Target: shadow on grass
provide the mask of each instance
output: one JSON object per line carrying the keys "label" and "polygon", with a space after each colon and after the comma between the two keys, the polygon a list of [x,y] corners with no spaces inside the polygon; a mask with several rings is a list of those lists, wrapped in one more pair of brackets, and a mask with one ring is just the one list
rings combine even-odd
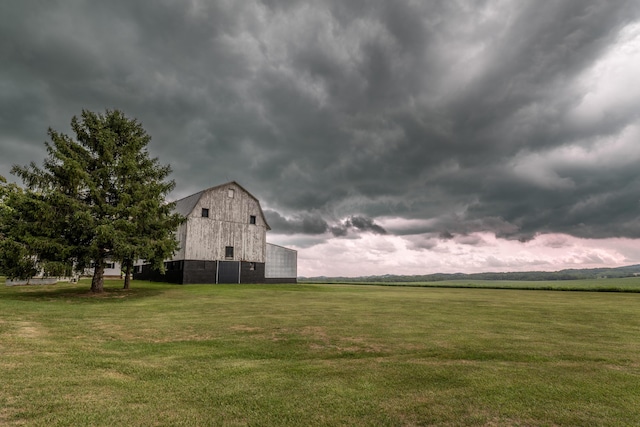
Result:
{"label": "shadow on grass", "polygon": [[83,283],[73,287],[56,285],[40,285],[36,287],[31,285],[12,287],[10,291],[1,293],[0,298],[18,300],[39,301],[60,301],[84,303],[92,303],[115,302],[127,300],[146,298],[156,296],[162,293],[162,289],[136,288],[126,289],[105,286],[103,293],[92,293],[87,285]]}

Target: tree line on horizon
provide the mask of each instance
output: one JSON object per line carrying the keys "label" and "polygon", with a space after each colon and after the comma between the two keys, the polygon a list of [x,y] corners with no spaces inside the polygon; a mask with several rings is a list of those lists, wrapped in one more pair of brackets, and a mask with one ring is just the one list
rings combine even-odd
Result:
{"label": "tree line on horizon", "polygon": [[50,141],[45,143],[48,155],[40,168],[33,162],[25,166],[14,165],[11,172],[22,180],[24,187],[9,182],[0,175],[0,273],[11,279],[17,278],[24,279],[40,274],[46,277],[67,276],[93,268],[91,291],[98,294],[104,291],[104,269],[107,261],[119,261],[124,268],[124,289],[128,288],[134,260],[143,259],[155,268],[164,271],[164,261],[179,247],[173,232],[184,218],[173,212],[174,204],[165,202],[167,194],[175,187],[175,181],[166,179],[171,172],[170,165],[161,165],[158,159],[150,157],[147,148],[151,138],[136,119],[129,119],[120,110],[108,110],[102,115],[84,109],[79,119],[75,116],[70,120],[75,139],[49,128],[48,133]]}

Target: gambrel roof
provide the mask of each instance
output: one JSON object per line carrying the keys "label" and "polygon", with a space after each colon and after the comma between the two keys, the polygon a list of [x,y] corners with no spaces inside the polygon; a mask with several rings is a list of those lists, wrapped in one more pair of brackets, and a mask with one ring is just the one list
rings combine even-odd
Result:
{"label": "gambrel roof", "polygon": [[271,230],[271,229],[267,222],[259,200],[234,180],[226,183],[206,189],[176,201],[174,212],[186,217],[193,212],[193,210],[199,201],[202,195],[207,192],[231,185],[234,185],[238,187],[257,202],[262,220],[263,220],[267,230]]}

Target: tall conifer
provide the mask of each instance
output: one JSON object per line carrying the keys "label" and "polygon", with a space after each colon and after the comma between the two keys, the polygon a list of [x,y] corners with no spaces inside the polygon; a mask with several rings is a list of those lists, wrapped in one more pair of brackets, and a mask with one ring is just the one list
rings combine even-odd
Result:
{"label": "tall conifer", "polygon": [[[81,270],[93,264],[92,292],[101,293],[104,288],[104,269],[107,260],[121,261],[126,271],[125,287],[127,287],[131,265],[135,259],[145,259],[161,269],[163,259],[170,257],[177,247],[174,231],[183,218],[172,212],[173,205],[165,203],[165,196],[176,186],[173,180],[166,180],[171,171],[168,165],[162,166],[156,158],[150,158],[147,147],[151,139],[137,120],[127,118],[119,110],[107,110],[104,115],[83,110],[80,119],[74,116],[70,123],[76,139],[49,129],[50,142],[46,142],[48,155],[41,168],[32,163],[26,167],[14,166],[12,172],[20,177],[31,193],[39,195],[53,215],[48,232],[60,242],[64,260]],[[30,248],[42,262],[46,257],[36,248]]]}

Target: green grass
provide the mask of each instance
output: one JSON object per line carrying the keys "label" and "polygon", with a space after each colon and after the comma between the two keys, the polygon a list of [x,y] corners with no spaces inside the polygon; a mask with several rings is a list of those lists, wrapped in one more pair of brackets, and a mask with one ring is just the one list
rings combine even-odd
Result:
{"label": "green grass", "polygon": [[581,426],[640,426],[640,295],[635,293],[575,292],[329,285],[173,285],[133,281],[131,291],[121,291],[121,281],[107,282],[104,296],[87,295],[88,283],[0,288],[0,425],[66,426],[71,425],[234,425],[241,426],[296,425]]}
{"label": "green grass", "polygon": [[629,277],[627,278],[593,279],[567,280],[530,281],[516,280],[505,281],[499,280],[478,280],[474,279],[456,280],[449,280],[422,282],[346,282],[341,284],[358,285],[366,285],[412,287],[458,288],[510,289],[531,290],[581,291],[598,292],[635,292],[640,293],[640,277]]}

